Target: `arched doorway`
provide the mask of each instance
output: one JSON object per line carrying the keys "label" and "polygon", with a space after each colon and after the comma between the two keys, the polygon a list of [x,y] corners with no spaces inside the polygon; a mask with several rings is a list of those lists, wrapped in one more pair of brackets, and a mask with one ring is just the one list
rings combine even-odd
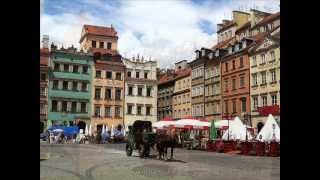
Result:
{"label": "arched doorway", "polygon": [[44,129],[44,123],[42,122],[40,122],[40,133],[43,133]]}
{"label": "arched doorway", "polygon": [[257,124],[258,134],[260,131],[264,125],[262,122],[260,122]]}
{"label": "arched doorway", "polygon": [[84,134],[85,133],[86,123],[83,121],[79,121],[77,125],[79,129],[83,129]]}

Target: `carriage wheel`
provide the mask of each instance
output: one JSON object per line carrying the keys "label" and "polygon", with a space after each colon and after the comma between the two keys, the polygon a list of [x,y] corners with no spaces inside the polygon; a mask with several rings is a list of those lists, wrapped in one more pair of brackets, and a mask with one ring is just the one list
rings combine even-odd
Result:
{"label": "carriage wheel", "polygon": [[132,156],[132,154],[133,150],[131,145],[130,144],[126,144],[126,155],[128,156]]}

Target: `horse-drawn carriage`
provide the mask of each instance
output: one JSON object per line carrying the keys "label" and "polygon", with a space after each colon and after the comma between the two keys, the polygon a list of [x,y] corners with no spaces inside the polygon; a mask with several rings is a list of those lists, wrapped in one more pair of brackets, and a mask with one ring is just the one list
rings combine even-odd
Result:
{"label": "horse-drawn carriage", "polygon": [[126,146],[126,152],[127,156],[131,156],[133,152],[133,150],[138,150],[140,158],[141,157],[145,157],[149,156],[150,152],[150,148],[154,146],[156,142],[156,133],[152,133],[152,126],[151,122],[147,121],[135,121],[132,126],[129,126],[128,139]]}

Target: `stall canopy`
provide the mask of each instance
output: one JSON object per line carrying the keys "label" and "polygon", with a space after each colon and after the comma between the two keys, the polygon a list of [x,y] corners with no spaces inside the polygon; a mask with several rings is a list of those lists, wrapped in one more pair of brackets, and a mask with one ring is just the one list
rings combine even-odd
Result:
{"label": "stall canopy", "polygon": [[176,121],[172,121],[174,120],[167,118],[169,119],[164,119],[161,121],[156,122],[152,124],[152,127],[159,129],[161,129],[169,126],[173,126],[175,122]]}
{"label": "stall canopy", "polygon": [[196,119],[183,119],[175,121],[174,126],[177,128],[183,128],[200,129],[207,129],[211,126],[210,122],[198,120]]}
{"label": "stall canopy", "polygon": [[229,122],[229,127],[225,132],[222,137],[223,140],[242,140],[240,141],[252,140],[253,138],[249,131],[248,131],[246,127],[237,116],[235,119]]}
{"label": "stall canopy", "polygon": [[257,140],[264,142],[269,142],[274,140],[278,142],[280,142],[280,129],[277,123],[274,118],[270,113],[268,117],[268,118],[265,124],[261,130],[260,131],[256,138],[257,138]]}

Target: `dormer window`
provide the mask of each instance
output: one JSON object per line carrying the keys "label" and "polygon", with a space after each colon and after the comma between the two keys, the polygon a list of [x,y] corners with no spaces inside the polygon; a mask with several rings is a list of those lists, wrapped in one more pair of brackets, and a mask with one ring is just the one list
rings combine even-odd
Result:
{"label": "dormer window", "polygon": [[200,56],[204,57],[205,55],[205,49],[202,49],[201,53],[203,54]]}
{"label": "dormer window", "polygon": [[232,47],[231,45],[228,49],[228,53],[231,54],[232,52]]}
{"label": "dormer window", "polygon": [[239,44],[236,44],[235,47],[235,51],[239,51]]}
{"label": "dormer window", "polygon": [[209,55],[209,59],[212,60],[213,58],[213,52],[210,52]]}
{"label": "dormer window", "polygon": [[246,48],[246,41],[243,41],[242,46],[243,44],[243,48]]}
{"label": "dormer window", "polygon": [[219,55],[219,50],[216,50],[215,52],[215,56],[218,57]]}
{"label": "dormer window", "polygon": [[196,51],[196,58],[197,60],[200,56],[200,52],[198,51]]}

